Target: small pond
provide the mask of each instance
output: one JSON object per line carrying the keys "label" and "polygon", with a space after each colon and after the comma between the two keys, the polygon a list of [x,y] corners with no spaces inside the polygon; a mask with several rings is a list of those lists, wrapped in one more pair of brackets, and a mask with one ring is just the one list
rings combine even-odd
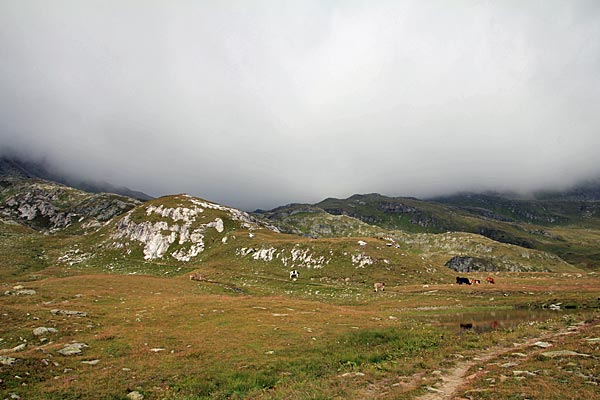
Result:
{"label": "small pond", "polygon": [[497,329],[505,329],[510,328],[525,322],[541,321],[545,321],[549,319],[572,314],[576,312],[575,310],[522,309],[509,309],[492,309],[477,311],[463,311],[453,312],[441,315],[429,315],[419,318],[424,322],[451,330],[462,331],[472,331],[480,333]]}

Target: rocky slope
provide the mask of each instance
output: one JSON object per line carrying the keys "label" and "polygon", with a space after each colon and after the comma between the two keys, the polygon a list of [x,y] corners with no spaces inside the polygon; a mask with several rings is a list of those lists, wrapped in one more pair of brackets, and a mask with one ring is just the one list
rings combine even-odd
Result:
{"label": "rocky slope", "polygon": [[[444,265],[455,257],[472,258],[484,261],[488,271],[572,271],[573,267],[553,254],[497,242],[476,234],[453,232],[437,234],[404,232],[375,226],[346,215],[332,215],[315,206],[294,205],[263,213],[258,217],[239,210],[187,195],[167,196],[143,203],[129,198],[110,194],[92,194],[50,182],[32,179],[4,178],[0,180],[0,215],[5,223],[19,223],[43,232],[57,234],[53,259],[63,265],[99,268],[112,271],[154,273],[175,273],[207,265],[218,266],[219,270],[227,269],[232,273],[246,272],[285,277],[292,268],[311,272],[315,276],[354,276],[363,279],[402,279],[406,282],[416,279],[426,282],[432,279],[447,280],[453,272]],[[271,220],[286,222],[281,225],[287,233],[303,233],[305,237],[280,233]],[[385,209],[403,210],[412,206],[387,205]]]}
{"label": "rocky slope", "polygon": [[376,226],[370,225],[358,219],[345,215],[333,215],[318,207],[310,205],[298,204],[292,204],[268,211],[258,210],[254,213],[262,218],[272,221],[283,232],[315,238],[328,237],[375,236],[383,230]]}
{"label": "rocky slope", "polygon": [[35,179],[26,179],[14,177],[2,177],[0,181],[0,214],[4,219],[13,220],[38,230],[48,232],[54,232],[67,229],[72,233],[96,229],[115,216],[133,208],[140,203],[138,200],[108,193],[92,194],[75,189],[52,182]]}
{"label": "rocky slope", "polygon": [[[567,261],[589,268],[600,267],[600,253],[596,250],[600,245],[600,202],[542,201],[504,198],[498,195],[486,195],[466,194],[440,198],[430,201],[398,197],[394,198],[375,194],[352,196],[346,199],[330,198],[314,205],[296,204],[277,208],[270,211],[261,211],[260,215],[269,219],[284,230],[312,237],[331,237],[340,232],[345,236],[359,236],[368,231],[368,225],[385,229],[416,233],[469,232],[484,236],[496,241],[555,254]],[[335,228],[319,229],[323,225],[332,224]],[[347,221],[358,221],[365,224],[351,223]]]}
{"label": "rocky slope", "polygon": [[259,220],[245,212],[232,208],[213,203],[187,195],[177,195],[164,197],[139,205],[111,223],[109,227],[110,246],[119,249],[124,249],[130,255],[134,248],[141,248],[145,260],[161,259],[166,257],[181,261],[189,261],[205,250],[207,237],[217,237],[222,244],[226,244],[230,233],[239,229],[247,230],[250,237],[254,236],[254,231],[268,229],[278,232],[276,228]]}

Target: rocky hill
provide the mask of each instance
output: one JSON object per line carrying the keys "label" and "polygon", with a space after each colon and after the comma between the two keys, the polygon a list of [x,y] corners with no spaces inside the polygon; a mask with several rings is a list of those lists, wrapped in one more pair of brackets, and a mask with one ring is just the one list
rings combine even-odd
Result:
{"label": "rocky hill", "polygon": [[[3,178],[0,182],[0,207],[4,246],[30,249],[32,257],[43,257],[46,264],[93,271],[174,276],[198,270],[211,281],[228,282],[227,287],[246,292],[282,292],[288,289],[290,270],[299,270],[303,278],[326,283],[338,293],[355,293],[368,282],[384,281],[399,285],[453,282],[459,260],[474,259],[485,268],[480,272],[507,271],[523,272],[536,271],[577,272],[576,268],[552,253],[498,242],[477,234],[460,232],[414,233],[372,225],[348,215],[334,215],[317,206],[294,205],[255,215],[185,194],[161,197],[144,203],[118,195],[88,193],[62,185],[37,179]],[[378,209],[382,215],[407,212],[413,214],[418,200],[403,200],[394,202],[385,200]],[[368,209],[369,203],[360,195],[350,199],[355,210]],[[16,231],[9,223],[30,227],[46,235]],[[453,211],[450,207],[433,204],[426,211],[445,209]],[[280,230],[272,222],[284,221]],[[23,265],[30,265],[27,254],[23,259]],[[460,211],[450,216],[459,221]],[[381,196],[369,198],[386,199]]]}
{"label": "rocky hill", "polygon": [[78,233],[90,231],[98,228],[115,216],[123,213],[138,205],[140,201],[123,196],[107,193],[92,194],[53,182],[36,179],[13,177],[0,177],[0,215],[5,219],[12,220],[35,229],[46,232],[67,231],[71,233]]}

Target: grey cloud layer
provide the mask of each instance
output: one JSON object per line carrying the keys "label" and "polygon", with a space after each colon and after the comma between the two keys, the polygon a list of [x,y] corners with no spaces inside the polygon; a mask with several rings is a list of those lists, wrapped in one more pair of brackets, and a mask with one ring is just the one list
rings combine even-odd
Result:
{"label": "grey cloud layer", "polygon": [[600,147],[600,4],[595,1],[467,1],[293,2],[271,1],[189,2],[5,1],[0,6],[0,144],[36,156],[44,156],[67,171],[158,194],[186,192],[245,208],[265,208],[292,201],[311,201],[363,192],[424,196],[465,189],[502,189],[525,190],[566,185],[577,180],[600,175],[597,151]]}

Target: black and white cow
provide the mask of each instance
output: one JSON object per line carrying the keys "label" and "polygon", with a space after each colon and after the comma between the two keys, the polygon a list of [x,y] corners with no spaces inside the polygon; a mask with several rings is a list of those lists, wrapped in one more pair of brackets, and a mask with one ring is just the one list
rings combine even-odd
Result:
{"label": "black and white cow", "polygon": [[291,271],[290,272],[290,279],[295,280],[299,277],[299,272],[297,270],[293,270]]}

